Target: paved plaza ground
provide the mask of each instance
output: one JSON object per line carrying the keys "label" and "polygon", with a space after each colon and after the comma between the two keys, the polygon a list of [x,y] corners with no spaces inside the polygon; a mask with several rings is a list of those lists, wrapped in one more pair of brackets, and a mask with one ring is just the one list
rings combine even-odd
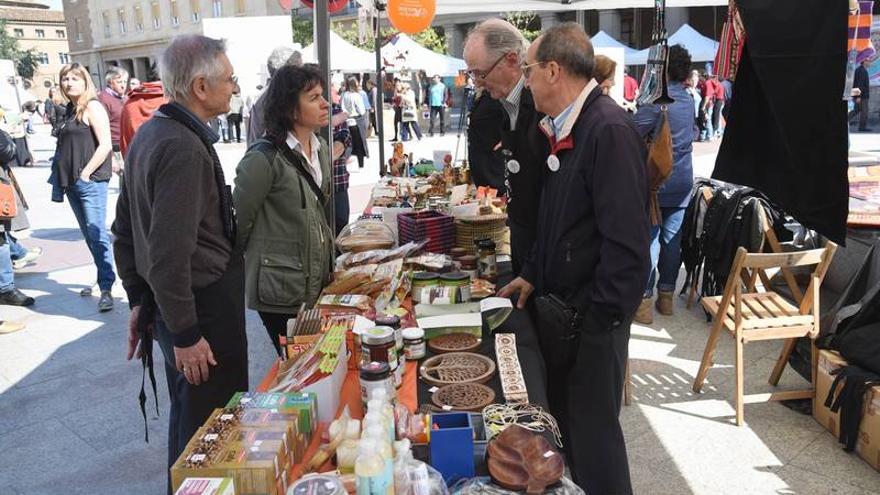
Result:
{"label": "paved plaza ground", "polygon": [[[0,306],[0,318],[27,323],[26,330],[0,337],[0,495],[79,494],[158,495],[164,493],[166,480],[166,429],[168,400],[162,366],[156,366],[161,415],[147,409],[151,443],[144,443],[144,427],[137,400],[141,377],[140,363],[125,361],[128,306],[120,284],[114,289],[116,308],[110,313],[97,313],[97,298],[80,297],[79,290],[94,283],[97,275],[68,204],[51,203],[48,160],[55,144],[44,126],[31,141],[38,162],[35,168],[15,170],[29,201],[32,229],[21,236],[26,247],[42,247],[45,255],[35,264],[16,274],[16,286],[38,301],[30,308]],[[880,475],[857,457],[843,452],[836,439],[809,417],[775,403],[746,406],[746,427],[734,426],[732,401],[734,381],[732,339],[723,339],[703,395],[690,392],[709,329],[702,311],[695,307],[687,311],[679,298],[674,317],[657,316],[652,326],[633,326],[631,346],[634,403],[621,412],[635,491],[639,494],[880,494]],[[255,385],[268,369],[275,354],[256,313],[247,312],[251,385]],[[746,391],[762,388],[778,352],[778,342],[750,344],[746,349]],[[378,176],[377,141],[371,139],[373,157],[363,171],[352,165],[352,212],[362,209]],[[429,156],[433,148],[464,151],[465,142],[452,133],[443,137],[427,138],[414,146],[417,155]],[[719,143],[700,144],[695,147],[696,175],[710,175]],[[217,147],[230,181],[245,145],[221,144]],[[880,155],[880,135],[852,134],[852,149]],[[112,223],[119,182],[111,182],[107,224]],[[782,386],[803,386],[803,380],[789,369],[783,374]]]}

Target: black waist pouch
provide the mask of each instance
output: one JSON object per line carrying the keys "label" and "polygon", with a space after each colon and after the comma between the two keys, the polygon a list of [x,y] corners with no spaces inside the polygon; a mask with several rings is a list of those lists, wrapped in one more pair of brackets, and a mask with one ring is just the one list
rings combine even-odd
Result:
{"label": "black waist pouch", "polygon": [[569,366],[574,362],[577,352],[581,328],[581,316],[575,308],[553,293],[544,296],[536,297],[535,302],[539,340],[545,359],[546,365],[550,368],[561,368]]}

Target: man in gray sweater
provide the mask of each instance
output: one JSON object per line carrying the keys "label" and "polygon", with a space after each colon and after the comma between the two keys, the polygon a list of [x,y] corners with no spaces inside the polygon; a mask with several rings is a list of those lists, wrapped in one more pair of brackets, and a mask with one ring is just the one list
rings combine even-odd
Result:
{"label": "man in gray sweater", "polygon": [[[160,68],[165,94],[169,101],[137,132],[128,150],[127,163],[113,228],[117,267],[131,305],[128,358],[138,355],[145,366],[150,366],[151,337],[156,339],[162,349],[171,404],[168,446],[168,464],[173,464],[192,435],[216,407],[222,407],[234,392],[248,390],[247,349],[243,304],[244,284],[242,256],[234,251],[235,228],[230,196],[214,146],[218,136],[204,123],[227,111],[236,80],[222,41],[194,35],[176,37],[161,56]],[[142,389],[141,404],[143,413],[145,397]]]}

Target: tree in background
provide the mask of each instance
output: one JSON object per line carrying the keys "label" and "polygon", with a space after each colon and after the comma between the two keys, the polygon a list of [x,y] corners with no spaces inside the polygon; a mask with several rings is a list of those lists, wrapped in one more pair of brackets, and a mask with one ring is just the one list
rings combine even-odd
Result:
{"label": "tree in background", "polygon": [[310,45],[313,41],[313,23],[311,17],[299,16],[293,16],[292,21],[293,41],[296,43],[301,43],[303,47]]}
{"label": "tree in background", "polygon": [[[412,35],[412,39],[421,45],[435,52],[443,54],[447,54],[447,43],[445,35],[434,28],[429,28],[417,34]],[[358,29],[356,25],[347,26],[340,22],[335,22],[331,24],[331,29],[342,38],[349,43],[362,49],[369,51],[374,50],[374,46],[372,36],[363,43],[360,43]],[[380,35],[383,43],[399,32],[391,27],[384,27],[380,29]]]}
{"label": "tree in background", "polygon": [[509,12],[504,15],[503,18],[519,29],[525,38],[530,42],[537,38],[541,32],[540,20],[534,12],[524,11],[518,11],[514,12]]}
{"label": "tree in background", "polygon": [[8,59],[13,61],[18,75],[25,79],[32,79],[39,64],[36,51],[32,49],[28,50],[21,50],[18,45],[18,40],[7,33],[5,20],[0,20],[0,59]]}

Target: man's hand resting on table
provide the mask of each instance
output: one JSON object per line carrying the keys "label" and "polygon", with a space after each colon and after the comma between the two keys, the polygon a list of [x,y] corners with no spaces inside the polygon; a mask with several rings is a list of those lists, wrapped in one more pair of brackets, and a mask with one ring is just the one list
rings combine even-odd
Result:
{"label": "man's hand resting on table", "polygon": [[500,289],[497,294],[498,297],[510,298],[518,293],[519,296],[517,302],[517,308],[524,309],[527,301],[534,289],[533,285],[521,277],[518,277]]}
{"label": "man's hand resting on table", "polygon": [[190,384],[197,385],[208,381],[209,375],[209,365],[216,366],[217,364],[209,344],[202,336],[196,344],[183,348],[174,346],[174,352],[178,371],[182,372]]}

